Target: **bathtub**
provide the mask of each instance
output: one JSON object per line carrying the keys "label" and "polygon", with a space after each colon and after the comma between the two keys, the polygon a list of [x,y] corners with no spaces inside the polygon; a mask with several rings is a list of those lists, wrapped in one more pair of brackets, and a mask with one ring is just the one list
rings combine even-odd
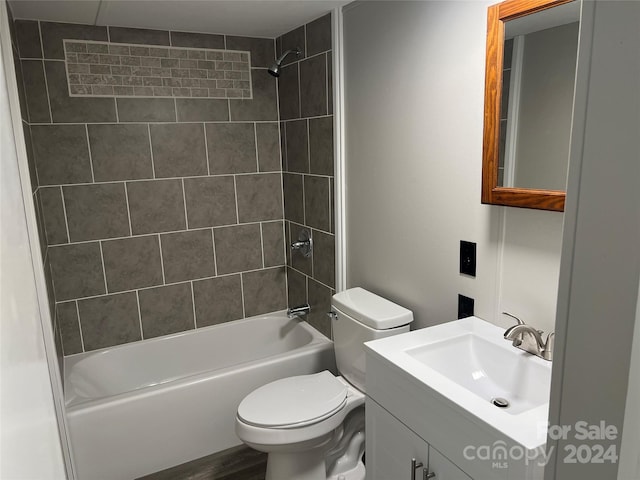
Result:
{"label": "bathtub", "polygon": [[266,383],[283,377],[312,373],[327,369],[335,372],[333,343],[306,323],[288,319],[282,311],[178,334],[65,357],[65,404],[78,480],[132,479],[202,457],[241,444],[234,431],[235,414],[239,403],[249,392]]}

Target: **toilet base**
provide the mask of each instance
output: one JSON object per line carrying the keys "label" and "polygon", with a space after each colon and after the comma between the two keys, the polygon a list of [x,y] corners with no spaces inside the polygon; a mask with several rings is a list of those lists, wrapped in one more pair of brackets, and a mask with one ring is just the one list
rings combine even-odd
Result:
{"label": "toilet base", "polygon": [[273,452],[269,453],[267,463],[267,470],[265,480],[281,480],[285,479],[308,480],[326,480],[325,459],[325,451],[321,448],[317,448],[310,451],[305,451],[290,453],[285,453]]}

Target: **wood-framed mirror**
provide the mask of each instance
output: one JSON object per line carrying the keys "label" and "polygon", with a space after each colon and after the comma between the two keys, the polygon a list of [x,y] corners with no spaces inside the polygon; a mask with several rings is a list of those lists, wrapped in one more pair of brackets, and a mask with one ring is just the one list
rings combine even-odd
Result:
{"label": "wood-framed mirror", "polygon": [[483,153],[482,184],[482,203],[557,211],[564,211],[577,50],[580,7],[578,0],[507,0],[488,8],[488,23],[486,57]]}

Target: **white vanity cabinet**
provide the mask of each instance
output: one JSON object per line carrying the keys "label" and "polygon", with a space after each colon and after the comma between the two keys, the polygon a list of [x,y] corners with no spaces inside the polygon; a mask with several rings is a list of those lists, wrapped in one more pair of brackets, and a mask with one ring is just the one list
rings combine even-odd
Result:
{"label": "white vanity cabinet", "polygon": [[[472,480],[466,474],[447,459],[409,428],[370,398],[366,398],[366,464],[367,480],[424,480],[424,469],[425,467],[433,480]],[[416,459],[417,464],[423,464],[412,473],[412,459]]]}

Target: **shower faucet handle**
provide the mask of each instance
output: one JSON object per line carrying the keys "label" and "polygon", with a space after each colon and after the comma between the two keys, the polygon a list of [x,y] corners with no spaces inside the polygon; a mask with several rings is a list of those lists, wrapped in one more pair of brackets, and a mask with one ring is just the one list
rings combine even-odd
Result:
{"label": "shower faucet handle", "polygon": [[309,230],[302,228],[298,235],[298,240],[291,243],[291,247],[292,251],[298,251],[303,257],[308,258],[312,255],[312,251],[313,247],[312,240]]}

